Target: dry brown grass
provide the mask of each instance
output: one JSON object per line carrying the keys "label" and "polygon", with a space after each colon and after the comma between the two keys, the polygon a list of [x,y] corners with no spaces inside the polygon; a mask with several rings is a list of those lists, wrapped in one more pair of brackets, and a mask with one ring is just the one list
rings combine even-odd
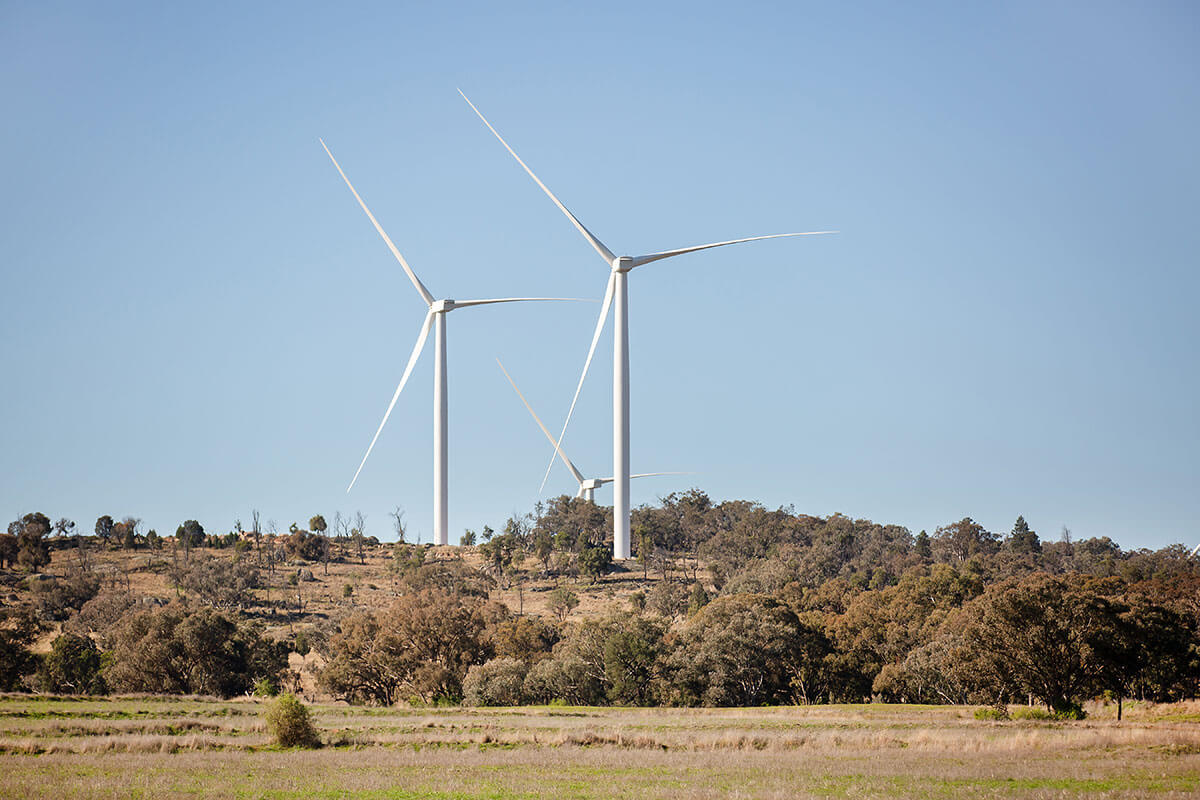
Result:
{"label": "dry brown grass", "polygon": [[507,709],[386,709],[323,705],[312,708],[327,747],[312,753],[271,748],[261,722],[262,704],[252,701],[161,700],[149,698],[75,701],[0,699],[0,797],[62,798],[165,797],[533,798],[894,797],[1192,797],[1200,793],[1200,722],[1189,720],[1198,704],[1165,706],[1131,705],[1126,722],[1105,719],[1101,708],[1088,721],[1063,723],[981,722],[962,707],[855,706],[746,709],[610,709],[550,707]]}
{"label": "dry brown grass", "polygon": [[[366,549],[364,563],[348,556],[342,562],[330,562],[327,574],[322,563],[305,563],[316,580],[289,586],[287,578],[297,567],[278,565],[270,579],[270,598],[275,601],[285,599],[294,607],[298,590],[305,606],[299,622],[311,621],[313,615],[332,616],[354,608],[385,610],[396,598],[395,580],[390,571],[392,544]],[[644,581],[640,570],[610,574],[593,583],[585,579],[539,579],[540,565],[530,556],[522,565],[522,592],[513,585],[495,588],[491,597],[527,614],[552,616],[546,607],[551,589],[563,582],[579,595],[581,603],[568,618],[583,618],[611,604],[623,602],[630,593],[652,587],[660,578],[652,571]],[[136,597],[170,598],[176,594],[168,578],[172,554],[168,546],[158,551],[105,550],[91,553],[95,568],[107,584],[127,588]],[[483,562],[474,547],[432,547],[427,550],[426,561],[462,559],[475,568]],[[71,549],[53,551],[51,564],[45,570],[48,575],[65,576],[73,566],[77,557]],[[192,552],[192,558],[231,558],[233,550],[201,548]],[[350,599],[342,595],[346,583],[354,588]],[[265,587],[257,592],[260,599],[266,599],[267,591]]]}

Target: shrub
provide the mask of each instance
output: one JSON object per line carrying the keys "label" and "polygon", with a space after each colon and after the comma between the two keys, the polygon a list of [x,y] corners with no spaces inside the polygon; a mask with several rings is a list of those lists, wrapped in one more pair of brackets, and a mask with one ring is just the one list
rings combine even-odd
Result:
{"label": "shrub", "polygon": [[689,599],[687,591],[682,584],[668,581],[660,581],[650,590],[646,600],[646,605],[657,613],[669,619],[681,615],[686,611]]}
{"label": "shrub", "polygon": [[591,578],[591,582],[595,583],[602,575],[608,572],[612,565],[612,549],[604,545],[596,545],[583,548],[579,556],[579,569],[582,574]]}
{"label": "shrub", "polygon": [[565,586],[560,586],[551,593],[547,604],[547,608],[558,616],[559,620],[563,620],[573,609],[579,605],[579,598]]}
{"label": "shrub", "polygon": [[1054,718],[1060,720],[1082,720],[1086,718],[1086,713],[1078,703],[1071,702],[1061,707],[1055,709],[1053,713]]}
{"label": "shrub", "polygon": [[528,667],[526,663],[517,658],[495,658],[481,665],[471,665],[463,683],[464,702],[473,706],[513,706],[520,705],[524,699],[523,687]]}
{"label": "shrub", "polygon": [[110,689],[119,693],[202,694],[229,697],[242,694],[252,689],[257,678],[277,676],[286,666],[286,647],[265,638],[259,626],[245,623],[207,607],[196,609],[173,605],[166,608],[129,614],[107,636],[111,647],[112,663],[104,668],[104,677]]}
{"label": "shrub", "polygon": [[555,700],[560,700],[567,704],[577,706],[601,704],[604,700],[605,686],[595,676],[587,663],[564,647],[556,656],[539,662],[528,670],[523,690],[528,701],[536,703],[550,703]]}
{"label": "shrub", "polygon": [[80,610],[87,602],[97,595],[100,583],[97,577],[85,573],[81,573],[65,579],[61,579],[45,576],[30,579],[27,585],[32,594],[33,604],[39,619],[46,621],[63,621],[69,618],[72,612]]}
{"label": "shrub", "polygon": [[426,704],[443,697],[456,702],[462,695],[462,682],[470,666],[484,661],[491,651],[484,632],[490,619],[498,610],[478,598],[436,590],[403,595],[385,612],[375,613],[362,611],[347,615],[320,645],[326,664],[317,677],[321,686],[335,696],[353,702],[376,702],[389,705],[413,695]]}
{"label": "shrub", "polygon": [[261,584],[258,569],[246,559],[236,561],[226,558],[206,558],[193,561],[175,574],[175,581],[180,588],[194,595],[203,602],[216,608],[226,609],[241,608],[253,602],[254,598],[253,590]]}
{"label": "shrub", "polygon": [[787,702],[797,696],[797,679],[820,680],[823,661],[830,650],[830,644],[821,631],[801,621],[789,608],[766,596],[758,595],[728,595],[713,601],[692,617],[677,637],[677,649],[666,658],[673,696],[681,705],[746,706]]}
{"label": "shrub", "polygon": [[107,687],[101,674],[102,656],[95,643],[88,637],[65,633],[54,639],[51,651],[43,658],[38,673],[39,686],[45,692],[95,695],[107,693]]}
{"label": "shrub", "polygon": [[[36,639],[37,629],[36,621],[27,615],[17,615],[14,624],[6,624],[0,628],[0,691],[15,691],[21,689],[24,676],[36,669],[38,663],[37,658],[27,647]],[[0,610],[0,622],[4,621],[4,614]]]}
{"label": "shrub", "polygon": [[974,718],[978,720],[999,721],[1009,720],[1011,718],[1006,708],[993,706],[987,706],[978,708],[974,711]]}
{"label": "shrub", "polygon": [[264,677],[255,682],[253,690],[253,695],[261,697],[275,697],[278,693],[278,688],[270,678]]}
{"label": "shrub", "polygon": [[1012,719],[1039,721],[1052,721],[1081,720],[1086,718],[1086,712],[1077,704],[1070,704],[1059,709],[1052,711],[1040,707],[1020,708],[1012,712]]}
{"label": "shrub", "polygon": [[1046,721],[1054,719],[1053,713],[1041,707],[1016,708],[1011,714],[1011,718],[1017,720]]}
{"label": "shrub", "polygon": [[111,649],[111,632],[123,623],[135,603],[134,598],[129,593],[122,591],[104,591],[87,601],[75,616],[71,617],[65,625],[64,631],[83,635],[96,634],[96,640],[101,649]]}
{"label": "shrub", "polygon": [[485,633],[492,645],[495,657],[505,657],[518,659],[529,665],[536,663],[549,657],[554,646],[560,640],[560,632],[551,624],[538,618],[525,616],[504,619],[491,623]]}
{"label": "shrub", "polygon": [[298,747],[311,748],[320,746],[319,736],[312,722],[308,708],[293,695],[289,693],[281,696],[271,704],[266,713],[267,729],[277,744],[282,747]]}

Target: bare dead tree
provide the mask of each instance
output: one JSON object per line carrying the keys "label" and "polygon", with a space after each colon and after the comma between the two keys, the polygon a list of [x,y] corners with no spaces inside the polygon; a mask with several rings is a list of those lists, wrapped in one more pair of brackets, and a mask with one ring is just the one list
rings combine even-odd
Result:
{"label": "bare dead tree", "polygon": [[396,506],[389,514],[393,520],[393,526],[397,536],[397,540],[400,544],[405,542],[406,528],[404,521],[404,512],[400,506]]}
{"label": "bare dead tree", "polygon": [[261,567],[261,527],[260,512],[256,509],[252,509],[251,515],[252,531],[252,535],[255,543],[256,551],[256,557],[257,565]]}
{"label": "bare dead tree", "polygon": [[365,527],[366,519],[364,514],[360,510],[356,510],[351,534],[356,546],[358,556],[360,559],[360,564],[365,564],[364,549],[366,532]]}
{"label": "bare dead tree", "polygon": [[338,544],[339,550],[339,554],[344,557],[347,551],[346,544],[349,537],[350,526],[349,520],[338,511],[334,511],[332,528],[334,533],[334,539]]}

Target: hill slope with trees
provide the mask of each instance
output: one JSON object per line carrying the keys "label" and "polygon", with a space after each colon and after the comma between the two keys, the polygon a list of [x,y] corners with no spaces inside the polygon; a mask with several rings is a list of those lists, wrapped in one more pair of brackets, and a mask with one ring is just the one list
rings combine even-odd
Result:
{"label": "hill slope with trees", "polygon": [[634,559],[616,566],[611,560],[611,509],[562,496],[494,529],[465,533],[461,548],[406,544],[401,515],[396,514],[398,542],[384,544],[364,533],[363,520],[317,515],[279,535],[253,522],[218,535],[187,519],[169,536],[142,530],[139,519],[101,516],[86,537],[71,520],[26,513],[0,535],[0,583],[6,598],[0,630],[0,689],[65,693],[142,692],[231,695],[284,688],[353,703],[458,702],[486,705],[533,703],[718,706],[864,701],[1003,704],[1034,699],[1059,714],[1076,714],[1081,701],[1098,696],[1172,700],[1196,696],[1200,686],[1200,568],[1182,546],[1127,552],[1109,539],[1043,541],[1020,517],[1003,536],[964,518],[929,533],[837,515],[821,518],[738,500],[717,503],[695,489],[634,510]]}

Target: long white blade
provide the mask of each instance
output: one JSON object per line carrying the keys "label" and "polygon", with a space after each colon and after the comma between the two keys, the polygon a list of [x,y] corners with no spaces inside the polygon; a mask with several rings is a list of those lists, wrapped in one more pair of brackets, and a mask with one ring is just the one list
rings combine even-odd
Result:
{"label": "long white blade", "polygon": [[399,262],[420,295],[428,306],[434,302],[433,296],[421,282],[357,192],[332,154],[323,141],[319,140],[343,179],[366,214],[395,257]]}
{"label": "long white blade", "polygon": [[577,219],[559,200],[533,172],[514,151],[463,92],[459,89],[460,94],[494,135],[557,206],[569,219],[585,238],[604,259],[611,266],[615,258],[614,254]]}
{"label": "long white blade", "polygon": [[429,311],[426,316],[415,345],[400,381],[389,404],[381,422],[347,490],[347,494],[352,489],[361,471],[389,417],[417,361],[432,326],[435,314]]}
{"label": "long white blade", "polygon": [[502,303],[519,302],[544,301],[565,301],[588,302],[597,302],[594,300],[583,298],[539,297],[520,297],[516,298],[480,299],[478,300],[454,301],[454,308]]}
{"label": "long white blade", "polygon": [[[611,272],[606,288],[599,317],[576,391],[571,404],[561,432],[555,444],[556,452],[564,437],[579,396],[608,314],[613,297],[615,285],[615,272]],[[553,454],[538,492],[543,491],[554,462]]]}
{"label": "long white blade", "polygon": [[[654,472],[650,473],[631,474],[629,478],[639,478],[656,476],[675,475],[691,475],[697,473],[691,472]],[[602,484],[612,483],[615,479],[611,476],[606,478],[598,479],[599,483]]]}
{"label": "long white blade", "polygon": [[556,443],[553,436],[538,417],[505,368],[497,357],[497,363],[535,421],[548,440],[555,446],[555,451],[576,480],[581,483],[586,480],[580,472]]}
{"label": "long white blade", "polygon": [[631,259],[630,269],[655,261],[693,252],[740,243],[760,240],[801,236],[832,234],[839,231],[811,231],[813,232],[789,233],[745,238],[701,245],[656,253],[635,257]]}
{"label": "long white blade", "polygon": [[694,472],[678,471],[666,471],[664,472],[657,472],[645,473],[631,474],[630,478],[639,478],[657,476],[682,475],[694,475]]}

